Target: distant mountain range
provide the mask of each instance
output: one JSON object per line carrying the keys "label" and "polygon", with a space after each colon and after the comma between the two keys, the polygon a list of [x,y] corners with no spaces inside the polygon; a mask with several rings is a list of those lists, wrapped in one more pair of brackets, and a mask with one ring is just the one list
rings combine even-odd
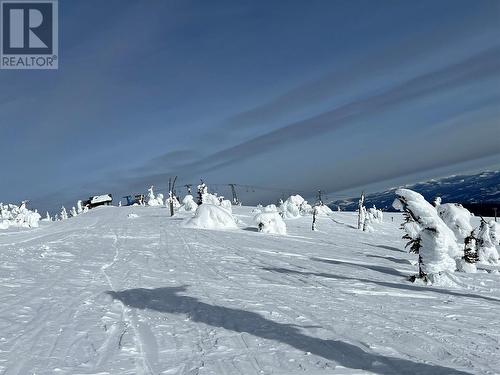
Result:
{"label": "distant mountain range", "polygon": [[[491,211],[491,207],[496,207],[500,206],[500,171],[488,171],[473,175],[458,175],[416,183],[411,185],[400,186],[416,191],[424,196],[428,201],[432,202],[435,197],[441,197],[443,203],[460,203],[467,207],[488,207],[487,214]],[[399,187],[395,187],[383,192],[368,194],[367,193],[365,207],[372,207],[373,205],[386,211],[396,211],[391,207],[395,197],[394,191]],[[331,202],[329,205],[333,210],[340,206],[342,210],[353,211],[357,209],[359,197],[345,199]]]}

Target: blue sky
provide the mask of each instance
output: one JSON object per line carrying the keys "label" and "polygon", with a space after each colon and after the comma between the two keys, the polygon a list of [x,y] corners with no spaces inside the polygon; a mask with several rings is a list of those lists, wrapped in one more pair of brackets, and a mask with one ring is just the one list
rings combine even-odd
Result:
{"label": "blue sky", "polygon": [[[210,184],[236,183],[311,192],[320,189],[331,192],[354,191],[471,170],[497,168],[500,162],[500,1],[471,1],[276,1],[60,0],[60,58],[58,71],[0,71],[0,202],[14,202],[29,198],[37,208],[54,208],[94,194],[111,191],[116,197],[145,190],[150,184],[165,190],[169,176],[179,175],[179,183],[197,183],[202,177]],[[247,202],[274,200],[281,194],[265,190],[245,193]]]}

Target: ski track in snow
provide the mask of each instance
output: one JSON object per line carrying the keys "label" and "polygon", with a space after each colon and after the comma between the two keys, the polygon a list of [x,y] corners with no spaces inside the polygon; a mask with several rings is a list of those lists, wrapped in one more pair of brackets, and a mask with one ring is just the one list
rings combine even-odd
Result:
{"label": "ski track in snow", "polygon": [[[400,214],[387,214],[383,224],[375,224],[375,233],[363,233],[353,228],[356,222],[355,214],[342,212],[318,219],[318,232],[310,231],[310,217],[287,220],[289,236],[258,234],[252,227],[251,207],[233,207],[241,222],[239,230],[215,231],[183,228],[181,224],[187,213],[169,218],[167,209],[159,207],[104,207],[65,221],[41,225],[39,229],[0,233],[0,301],[0,375],[43,374],[214,374],[500,374],[500,275],[487,273],[456,274],[456,288],[410,284],[405,278],[415,272],[414,256],[405,252],[399,228]],[[127,216],[130,212],[139,216],[131,220]]]}

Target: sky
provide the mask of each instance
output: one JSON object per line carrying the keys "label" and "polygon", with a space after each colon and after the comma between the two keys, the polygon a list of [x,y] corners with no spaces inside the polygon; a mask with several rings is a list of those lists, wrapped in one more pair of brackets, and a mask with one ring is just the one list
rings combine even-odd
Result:
{"label": "sky", "polygon": [[329,197],[419,180],[475,170],[498,169],[500,162],[500,2],[496,0],[409,1],[397,0],[248,1],[160,0],[59,0],[59,69],[54,71],[0,70],[0,201],[16,203],[29,198],[33,207],[53,210],[96,194],[113,193],[115,200],[126,194],[145,192],[151,184],[164,193],[170,177],[177,176],[180,193],[182,185],[204,179],[210,187],[228,195],[226,183],[256,186],[260,188],[238,188],[245,203],[273,202],[283,194],[298,192],[308,197],[319,189],[330,192]]}

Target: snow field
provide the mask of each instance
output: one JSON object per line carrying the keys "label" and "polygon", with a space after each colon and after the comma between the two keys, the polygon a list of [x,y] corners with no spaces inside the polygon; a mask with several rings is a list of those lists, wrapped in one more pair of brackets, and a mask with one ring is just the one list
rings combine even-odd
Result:
{"label": "snow field", "polygon": [[102,207],[68,220],[41,224],[37,229],[0,232],[0,373],[5,374],[392,374],[496,374],[500,366],[499,306],[500,300],[500,276],[495,265],[479,265],[476,274],[455,273],[450,287],[427,286],[410,283],[405,279],[416,272],[416,256],[405,252],[400,225],[403,217],[399,214],[386,213],[382,223],[374,223],[374,233],[356,230],[356,213],[338,212],[317,218],[317,231],[311,231],[311,216],[304,216],[286,221],[288,235],[268,235],[256,232],[252,207],[232,207],[237,228],[213,230],[183,227],[182,223],[194,213],[186,212],[170,217],[166,207]]}

